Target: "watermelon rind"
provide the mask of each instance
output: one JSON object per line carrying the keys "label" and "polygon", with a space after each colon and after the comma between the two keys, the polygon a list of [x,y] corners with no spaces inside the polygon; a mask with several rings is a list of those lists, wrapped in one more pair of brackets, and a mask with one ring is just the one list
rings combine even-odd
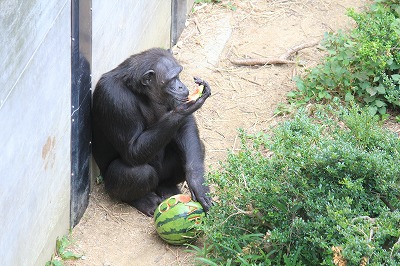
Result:
{"label": "watermelon rind", "polygon": [[166,242],[173,245],[181,245],[186,243],[190,243],[197,239],[199,233],[196,229],[196,225],[200,223],[205,214],[201,204],[193,201],[185,195],[186,198],[181,198],[184,201],[180,201],[180,197],[183,194],[179,194],[171,197],[162,202],[156,210],[154,216],[154,221],[158,235]]}

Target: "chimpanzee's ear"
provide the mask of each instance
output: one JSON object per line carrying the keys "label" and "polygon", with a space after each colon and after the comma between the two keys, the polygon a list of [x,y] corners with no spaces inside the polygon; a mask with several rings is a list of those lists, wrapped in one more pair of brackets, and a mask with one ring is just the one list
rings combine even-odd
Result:
{"label": "chimpanzee's ear", "polygon": [[155,71],[153,70],[149,70],[143,74],[141,78],[141,82],[144,86],[148,86],[155,77]]}

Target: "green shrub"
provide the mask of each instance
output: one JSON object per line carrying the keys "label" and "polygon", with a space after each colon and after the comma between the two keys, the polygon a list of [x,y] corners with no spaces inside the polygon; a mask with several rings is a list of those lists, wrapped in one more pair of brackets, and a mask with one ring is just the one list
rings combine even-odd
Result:
{"label": "green shrub", "polygon": [[271,137],[264,134],[248,135],[241,133],[242,147],[239,153],[230,153],[226,163],[222,164],[221,170],[212,172],[208,178],[215,189],[213,195],[217,200],[205,219],[204,228],[206,243],[199,261],[211,265],[333,265],[341,260],[346,262],[346,266],[359,265],[364,261],[371,265],[400,265],[400,142],[396,135],[384,130],[379,126],[377,117],[357,108],[348,110],[335,111],[331,108],[328,114],[316,110],[312,118],[303,110],[292,119],[275,128]]}
{"label": "green shrub", "polygon": [[400,0],[377,0],[368,12],[356,13],[353,9],[348,12],[349,16],[356,22],[357,27],[349,33],[343,33],[327,34],[323,43],[329,53],[322,64],[308,71],[304,78],[296,78],[297,90],[290,92],[288,97],[291,102],[297,105],[301,105],[312,100],[315,101],[330,102],[332,98],[336,96],[349,103],[355,100],[364,105],[368,106],[370,114],[385,114],[388,107],[399,110],[400,104],[400,18]]}

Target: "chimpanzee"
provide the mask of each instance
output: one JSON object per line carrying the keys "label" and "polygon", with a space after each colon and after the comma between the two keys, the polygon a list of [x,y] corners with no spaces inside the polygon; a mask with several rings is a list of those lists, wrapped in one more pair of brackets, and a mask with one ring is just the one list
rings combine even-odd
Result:
{"label": "chimpanzee", "polygon": [[159,48],[153,48],[131,56],[114,69],[102,75],[96,86],[93,96],[93,106],[92,110],[93,124],[93,155],[103,177],[107,192],[113,197],[129,204],[148,216],[153,216],[155,208],[164,199],[172,195],[181,193],[177,185],[186,180],[194,200],[198,201],[207,212],[212,202],[207,194],[210,188],[204,184],[204,145],[200,139],[197,125],[193,113],[201,107],[205,101],[212,93],[208,83],[196,77],[194,82],[204,86],[202,96],[194,101],[188,101],[189,89],[179,80],[179,74],[183,69],[172,55],[170,51]]}

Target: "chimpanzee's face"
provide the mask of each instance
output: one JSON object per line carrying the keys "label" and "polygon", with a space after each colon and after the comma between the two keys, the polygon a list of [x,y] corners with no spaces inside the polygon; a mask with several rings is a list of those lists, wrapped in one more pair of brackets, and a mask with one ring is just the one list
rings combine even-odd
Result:
{"label": "chimpanzee's face", "polygon": [[146,85],[149,96],[150,97],[156,100],[160,103],[162,102],[167,105],[173,107],[183,102],[187,101],[187,99],[189,92],[188,88],[179,80],[179,75],[183,69],[183,67],[179,65],[173,57],[163,56],[165,57],[160,58],[153,70],[149,70],[142,79],[145,80],[144,85]]}

